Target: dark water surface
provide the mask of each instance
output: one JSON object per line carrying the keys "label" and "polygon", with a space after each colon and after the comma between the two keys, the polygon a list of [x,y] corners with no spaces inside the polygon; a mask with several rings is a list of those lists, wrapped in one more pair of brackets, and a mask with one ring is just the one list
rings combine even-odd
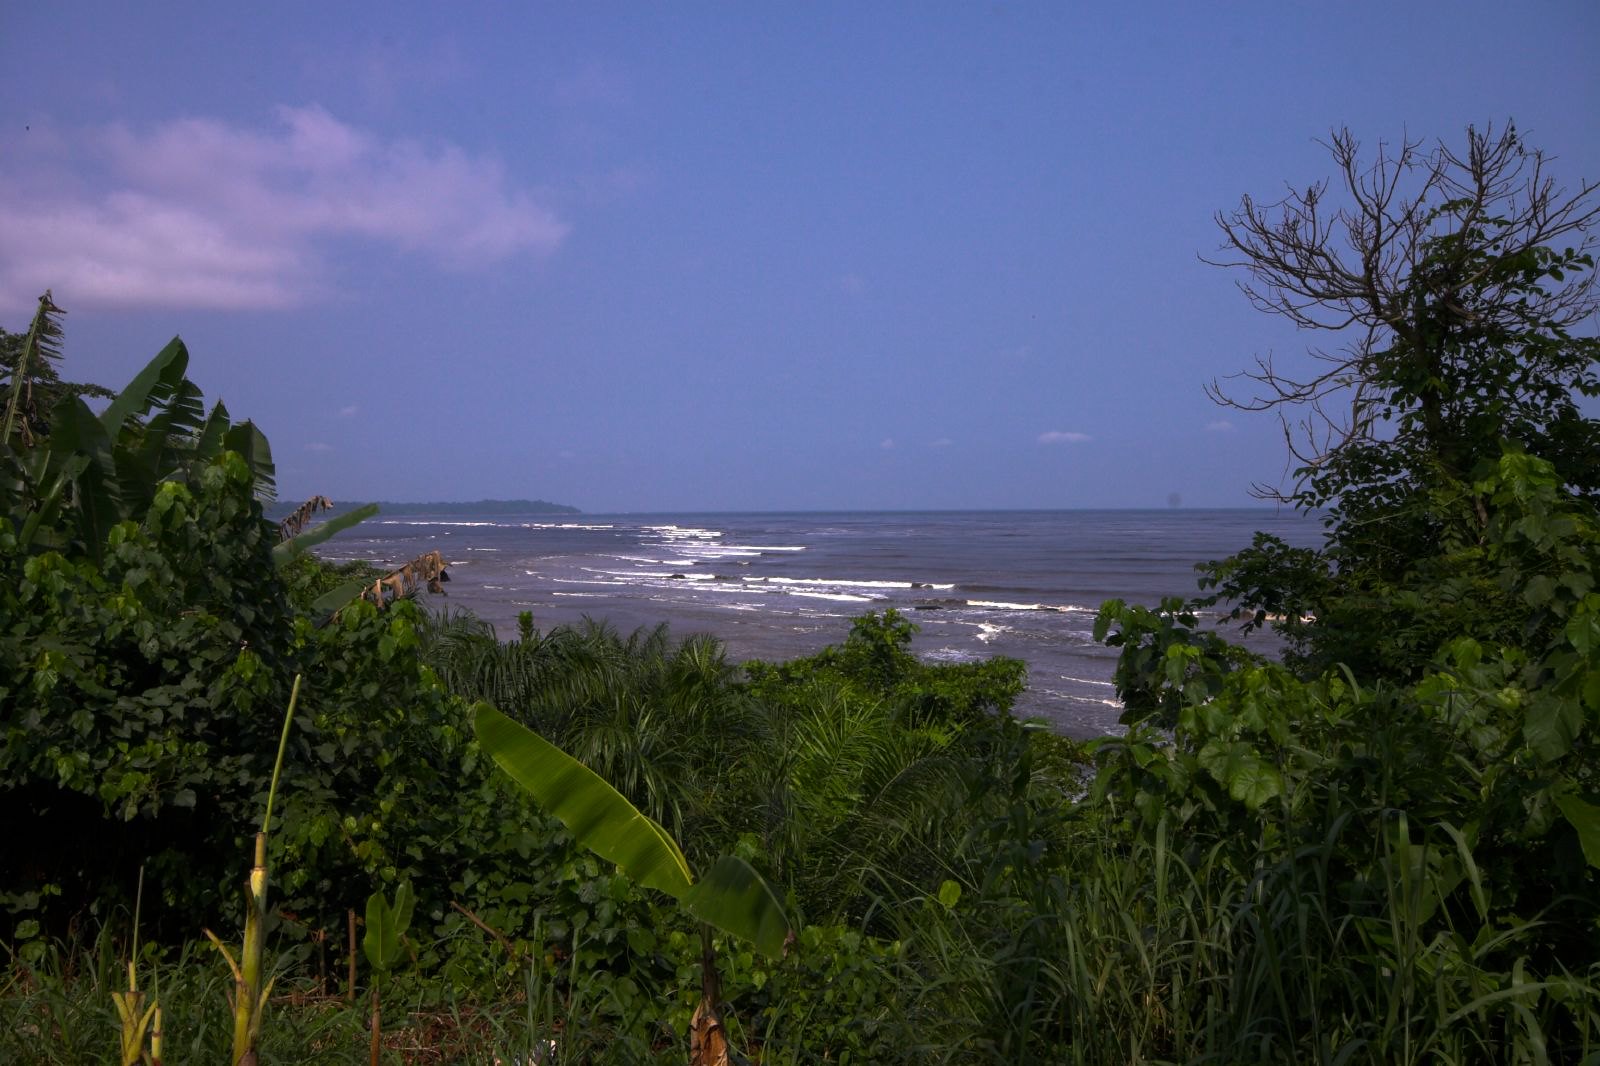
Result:
{"label": "dark water surface", "polygon": [[844,640],[854,616],[897,607],[922,628],[912,647],[927,661],[970,661],[997,654],[1023,659],[1029,666],[1029,688],[1017,713],[1044,716],[1064,732],[1084,736],[1113,728],[1119,709],[1110,681],[1116,654],[1090,639],[1095,611],[1109,597],[1152,605],[1164,595],[1193,595],[1195,562],[1220,558],[1248,545],[1256,530],[1271,532],[1296,545],[1318,544],[1322,527],[1312,518],[1269,510],[1157,511],[686,514],[546,516],[432,516],[391,510],[330,541],[324,555],[398,565],[435,547],[450,563],[449,600],[424,596],[432,605],[469,607],[510,638],[519,611],[531,611],[540,630],[590,615],[626,630],[667,621],[677,635],[708,632],[725,641],[733,660],[792,658]]}

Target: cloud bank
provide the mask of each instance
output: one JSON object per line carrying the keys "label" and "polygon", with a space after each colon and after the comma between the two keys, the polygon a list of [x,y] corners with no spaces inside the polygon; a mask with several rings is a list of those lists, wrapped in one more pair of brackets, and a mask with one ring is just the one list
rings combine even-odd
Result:
{"label": "cloud bank", "polygon": [[285,308],[304,303],[328,277],[326,253],[331,241],[355,239],[399,249],[455,270],[494,263],[517,254],[549,254],[570,228],[509,179],[495,159],[469,154],[458,147],[387,139],[344,123],[320,107],[279,108],[272,128],[254,129],[206,118],[177,119],[144,131],[118,125],[65,144],[57,161],[15,160],[0,172],[0,307],[25,307],[48,286],[66,306],[231,309]]}
{"label": "cloud bank", "polygon": [[1092,438],[1087,434],[1081,432],[1052,430],[1041,433],[1037,438],[1037,443],[1041,445],[1080,443],[1088,441]]}

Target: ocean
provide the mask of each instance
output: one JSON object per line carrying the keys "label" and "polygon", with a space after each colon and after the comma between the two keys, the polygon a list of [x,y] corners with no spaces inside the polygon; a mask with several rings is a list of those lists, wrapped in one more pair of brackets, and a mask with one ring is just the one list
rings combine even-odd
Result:
{"label": "ocean", "polygon": [[[1291,512],[1263,509],[1228,510],[558,515],[409,514],[394,508],[330,540],[320,553],[331,560],[362,559],[394,567],[437,547],[449,563],[448,597],[420,595],[433,609],[466,607],[495,626],[501,638],[515,637],[517,614],[530,610],[540,630],[590,617],[608,621],[623,631],[668,622],[674,634],[710,633],[724,641],[731,659],[788,659],[843,641],[855,616],[896,607],[920,627],[912,649],[926,661],[963,662],[1004,654],[1027,663],[1029,686],[1015,713],[1043,718],[1068,735],[1089,736],[1116,730],[1120,708],[1111,680],[1117,653],[1094,642],[1090,633],[1098,606],[1108,597],[1152,605],[1164,596],[1195,594],[1195,563],[1224,557],[1248,545],[1258,529],[1307,547],[1321,542],[1320,522]],[[1273,652],[1272,637],[1257,634],[1250,646]]]}

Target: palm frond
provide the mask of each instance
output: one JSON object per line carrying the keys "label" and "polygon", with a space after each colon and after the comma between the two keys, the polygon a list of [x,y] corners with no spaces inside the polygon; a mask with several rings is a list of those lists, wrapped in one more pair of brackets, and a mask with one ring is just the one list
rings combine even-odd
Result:
{"label": "palm frond", "polygon": [[3,428],[0,432],[0,441],[10,445],[14,433],[19,433],[21,447],[31,447],[35,444],[35,430],[40,423],[33,394],[33,382],[51,362],[61,360],[62,330],[59,317],[66,312],[53,303],[51,290],[47,290],[39,299],[39,304],[10,376],[10,389],[5,410]]}

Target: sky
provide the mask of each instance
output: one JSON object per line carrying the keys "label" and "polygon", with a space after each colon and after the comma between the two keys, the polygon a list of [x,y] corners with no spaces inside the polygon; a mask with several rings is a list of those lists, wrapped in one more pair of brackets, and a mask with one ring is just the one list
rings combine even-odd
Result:
{"label": "sky", "polygon": [[1328,132],[1346,126],[1367,146],[1408,136],[1459,143],[1464,128],[1512,120],[1568,185],[1600,174],[1600,5],[1588,0],[1343,3],[1053,3],[89,4],[0,4],[0,327],[21,332],[46,287],[67,311],[64,377],[122,386],[176,333],[189,345],[191,379],[271,439],[282,498],[413,500],[541,497],[594,512],[1252,506],[1251,484],[1282,480],[1286,455],[1276,418],[1213,406],[1202,385],[1269,354],[1292,365],[1314,341],[1249,308],[1234,273],[1202,262],[1220,246],[1215,214],[1329,176]]}

